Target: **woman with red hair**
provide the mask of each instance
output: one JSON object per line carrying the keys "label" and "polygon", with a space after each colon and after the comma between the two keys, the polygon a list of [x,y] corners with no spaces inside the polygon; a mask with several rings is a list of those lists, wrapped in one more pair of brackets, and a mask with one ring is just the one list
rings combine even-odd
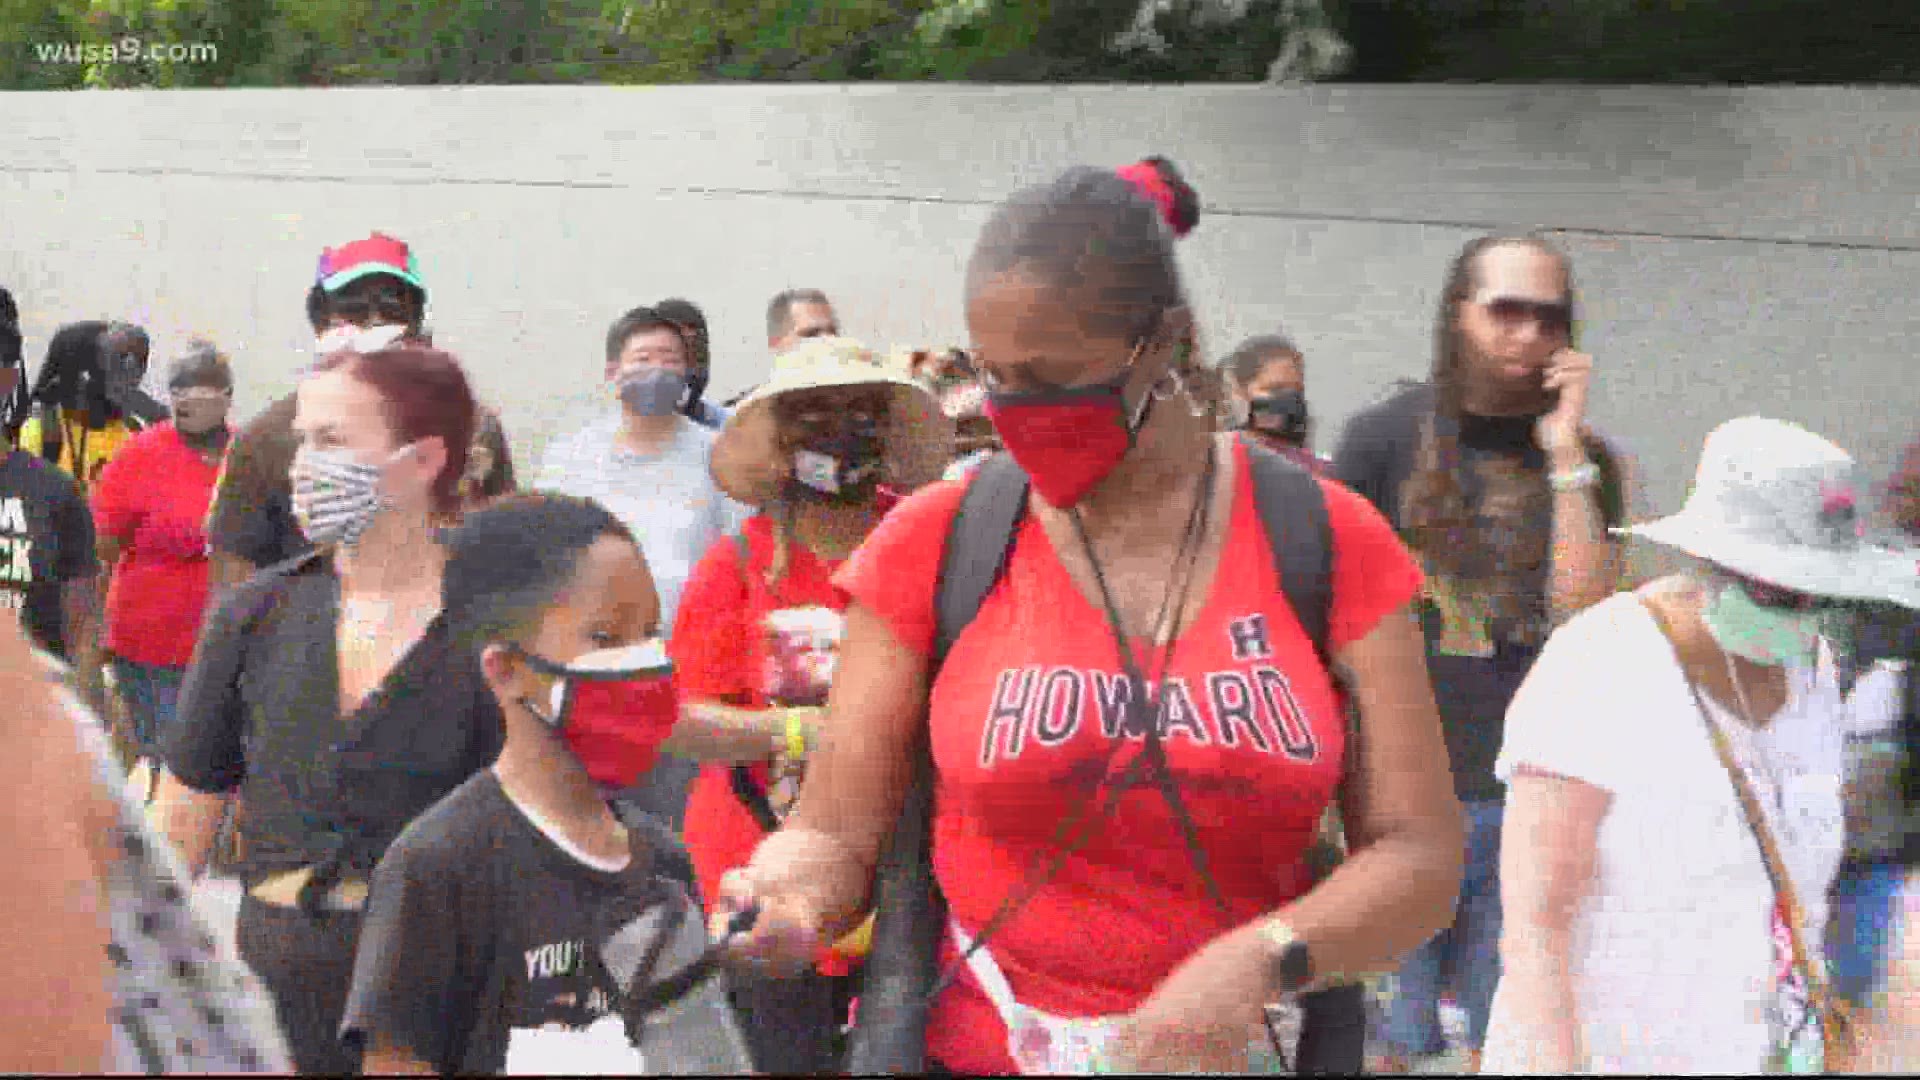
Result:
{"label": "woman with red hair", "polygon": [[236,868],[246,890],[236,926],[239,949],[274,998],[300,1073],[351,1074],[359,1065],[338,1037],[371,869],[406,823],[494,759],[502,738],[502,717],[472,652],[455,644],[441,611],[442,550],[435,532],[460,509],[460,483],[477,421],[475,402],[460,364],[446,352],[406,343],[370,352],[333,352],[299,385],[293,429],[300,443],[291,467],[293,512],[316,551],[261,571],[220,599],[203,628],[171,728],[163,733],[159,820],[192,869],[204,866],[220,817],[237,795],[240,842]]}

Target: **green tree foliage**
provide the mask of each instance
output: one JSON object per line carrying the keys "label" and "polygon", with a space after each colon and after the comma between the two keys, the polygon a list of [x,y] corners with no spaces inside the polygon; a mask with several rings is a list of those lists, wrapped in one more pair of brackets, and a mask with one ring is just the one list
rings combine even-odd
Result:
{"label": "green tree foliage", "polygon": [[[1362,81],[1817,82],[1920,82],[1920,3],[1786,0],[1739,4],[1717,0],[0,0],[0,87],[19,89],[509,83],[944,80],[1012,82],[1071,81],[1249,82],[1284,76]],[[119,56],[87,63],[38,55],[45,46],[106,46],[126,41],[202,48],[188,57]]]}

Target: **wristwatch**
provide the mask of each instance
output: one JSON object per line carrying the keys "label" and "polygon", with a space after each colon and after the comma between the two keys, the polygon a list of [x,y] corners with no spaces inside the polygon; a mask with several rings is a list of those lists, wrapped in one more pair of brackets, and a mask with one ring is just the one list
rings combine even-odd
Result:
{"label": "wristwatch", "polygon": [[1308,944],[1297,936],[1291,927],[1277,919],[1270,919],[1261,926],[1261,933],[1268,947],[1268,954],[1275,982],[1281,991],[1288,993],[1301,993],[1311,988],[1315,978],[1314,964]]}

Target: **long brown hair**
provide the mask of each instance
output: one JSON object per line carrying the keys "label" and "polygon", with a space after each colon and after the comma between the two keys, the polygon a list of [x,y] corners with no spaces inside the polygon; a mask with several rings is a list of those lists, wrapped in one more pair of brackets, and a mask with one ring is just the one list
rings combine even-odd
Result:
{"label": "long brown hair", "polygon": [[[1450,266],[1439,300],[1434,329],[1434,350],[1431,376],[1434,404],[1423,425],[1414,466],[1402,493],[1401,515],[1412,547],[1422,555],[1432,571],[1449,576],[1487,577],[1536,569],[1549,553],[1551,536],[1524,528],[1500,545],[1477,533],[1475,508],[1469,505],[1461,478],[1462,461],[1458,432],[1466,389],[1468,348],[1459,325],[1458,310],[1476,285],[1479,260],[1486,251],[1509,245],[1528,247],[1557,260],[1563,271],[1577,326],[1577,300],[1570,259],[1555,244],[1536,232],[1483,235],[1465,245]],[[1603,452],[1597,438],[1584,434],[1590,453]]]}

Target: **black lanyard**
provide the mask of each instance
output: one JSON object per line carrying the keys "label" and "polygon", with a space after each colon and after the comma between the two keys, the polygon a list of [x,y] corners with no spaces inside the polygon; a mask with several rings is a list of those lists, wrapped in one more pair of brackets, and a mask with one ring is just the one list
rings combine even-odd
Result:
{"label": "black lanyard", "polygon": [[[1051,881],[1113,811],[1121,797],[1139,781],[1142,765],[1151,767],[1162,792],[1179,823],[1191,857],[1211,897],[1226,911],[1225,901],[1207,868],[1195,827],[1178,794],[1161,745],[1158,721],[1167,695],[1167,675],[1170,670],[1195,567],[1207,533],[1217,461],[1211,446],[1194,503],[1155,626],[1167,626],[1167,637],[1162,649],[1159,682],[1151,703],[1148,699],[1148,688],[1100,566],[1077,511],[1070,512],[1078,537],[1089,560],[1125,673],[1131,685],[1122,737],[1109,752],[1087,798],[1063,819],[1052,840],[1059,852],[1042,868],[1038,863],[1023,887],[1006,898],[965,952],[941,973],[926,996],[930,1002],[950,984],[960,966],[987,943],[1046,884]],[[1146,743],[1108,787],[1102,799],[1100,789],[1125,743],[1124,735],[1142,734]]]}

